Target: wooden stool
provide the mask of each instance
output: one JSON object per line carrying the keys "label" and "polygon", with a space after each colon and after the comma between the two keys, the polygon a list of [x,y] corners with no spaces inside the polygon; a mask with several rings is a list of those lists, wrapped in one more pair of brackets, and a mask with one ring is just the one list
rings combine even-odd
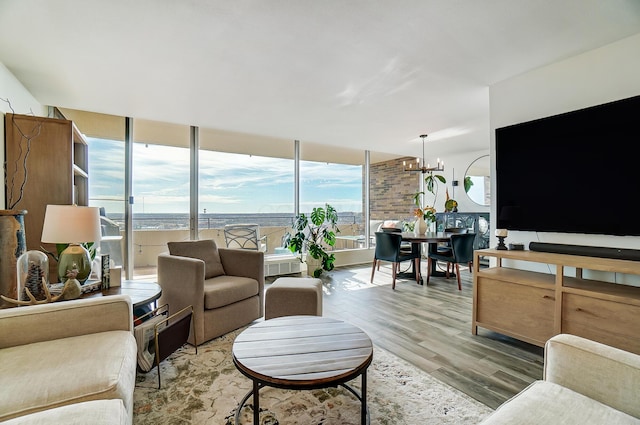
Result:
{"label": "wooden stool", "polygon": [[322,316],[322,280],[315,278],[307,278],[285,277],[276,279],[266,290],[265,295],[265,320],[278,317],[297,315],[309,315]]}

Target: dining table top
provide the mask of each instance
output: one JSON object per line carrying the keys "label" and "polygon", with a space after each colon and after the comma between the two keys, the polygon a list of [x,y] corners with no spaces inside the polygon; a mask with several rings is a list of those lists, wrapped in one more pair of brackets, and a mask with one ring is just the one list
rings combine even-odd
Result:
{"label": "dining table top", "polygon": [[449,240],[452,234],[443,232],[428,232],[421,234],[416,234],[413,232],[401,232],[402,240],[414,243],[430,243],[445,242]]}

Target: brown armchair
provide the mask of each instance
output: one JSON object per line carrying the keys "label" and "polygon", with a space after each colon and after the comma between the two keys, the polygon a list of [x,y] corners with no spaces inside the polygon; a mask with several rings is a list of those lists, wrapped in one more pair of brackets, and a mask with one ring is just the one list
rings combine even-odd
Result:
{"label": "brown armchair", "polygon": [[194,332],[196,341],[200,344],[246,325],[263,316],[264,306],[264,253],[260,251],[218,248],[213,240],[168,242],[169,252],[158,255],[158,282],[162,289],[162,293],[159,304],[169,304],[169,314],[173,314],[187,306],[192,305],[194,309],[192,326],[189,343],[194,344]]}

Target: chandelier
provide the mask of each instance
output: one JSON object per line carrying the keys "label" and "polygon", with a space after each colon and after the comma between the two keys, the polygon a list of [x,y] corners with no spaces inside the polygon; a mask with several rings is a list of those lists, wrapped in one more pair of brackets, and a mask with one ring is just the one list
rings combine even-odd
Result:
{"label": "chandelier", "polygon": [[444,171],[444,162],[438,158],[437,161],[436,166],[433,167],[429,164],[425,162],[425,139],[427,136],[426,134],[418,136],[422,138],[422,163],[417,157],[415,163],[403,161],[404,171],[415,172],[420,172],[424,174],[435,171]]}

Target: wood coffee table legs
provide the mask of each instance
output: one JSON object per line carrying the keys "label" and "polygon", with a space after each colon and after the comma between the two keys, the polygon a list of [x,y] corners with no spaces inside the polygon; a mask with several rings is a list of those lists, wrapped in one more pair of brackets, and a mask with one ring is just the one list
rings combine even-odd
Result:
{"label": "wood coffee table legs", "polygon": [[[253,425],[260,425],[260,413],[259,390],[266,385],[256,380],[252,380],[253,384],[253,388],[246,394],[240,402],[236,410],[235,417],[235,424],[240,425],[240,414],[242,409],[249,398],[249,397],[253,396]],[[365,370],[361,375],[361,392],[358,391],[345,383],[339,384],[353,394],[357,399],[361,401],[361,425],[370,425],[370,418],[367,406],[367,399],[366,395],[367,389],[367,371]]]}

